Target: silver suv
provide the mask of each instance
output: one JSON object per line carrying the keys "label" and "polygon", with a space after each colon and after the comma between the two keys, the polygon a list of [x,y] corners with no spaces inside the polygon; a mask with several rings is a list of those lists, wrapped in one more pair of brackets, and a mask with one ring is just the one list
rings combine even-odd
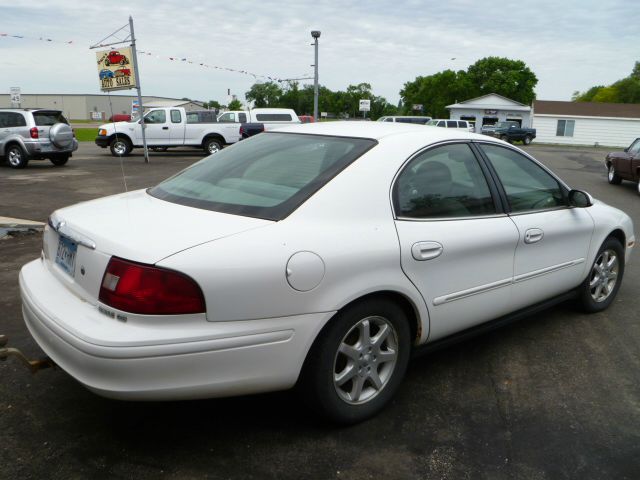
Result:
{"label": "silver suv", "polygon": [[0,158],[4,157],[10,166],[14,168],[25,168],[30,159],[48,159],[56,166],[61,166],[66,164],[73,151],[78,150],[78,143],[68,122],[61,111],[44,109],[0,109]]}

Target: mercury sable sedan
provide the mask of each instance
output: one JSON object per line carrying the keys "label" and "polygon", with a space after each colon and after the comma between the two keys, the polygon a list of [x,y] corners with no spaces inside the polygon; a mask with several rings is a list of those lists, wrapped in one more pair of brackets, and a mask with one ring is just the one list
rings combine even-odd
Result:
{"label": "mercury sable sedan", "polygon": [[161,400],[228,396],[298,387],[312,407],[334,421],[358,422],[378,412],[397,391],[412,352],[447,342],[572,297],[587,312],[603,311],[615,299],[634,241],[632,221],[624,213],[571,188],[527,154],[500,140],[457,130],[389,123],[332,123],[293,126],[255,136],[204,159],[154,187],[75,205],[52,213],[45,231],[42,256],[23,267],[20,277],[25,322],[38,344],[61,368],[97,394],[118,399]]}

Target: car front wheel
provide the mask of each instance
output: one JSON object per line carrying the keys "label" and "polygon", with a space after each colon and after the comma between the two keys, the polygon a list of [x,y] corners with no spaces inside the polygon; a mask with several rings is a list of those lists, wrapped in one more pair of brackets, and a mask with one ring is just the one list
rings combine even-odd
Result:
{"label": "car front wheel", "polygon": [[70,158],[68,154],[64,154],[66,155],[60,155],[53,157],[50,158],[51,163],[55,166],[62,166],[66,164]]}
{"label": "car front wheel", "polygon": [[5,153],[8,164],[13,168],[19,169],[24,168],[28,165],[28,160],[27,156],[21,147],[17,145],[13,145],[8,147]]}
{"label": "car front wheel", "polygon": [[410,331],[406,316],[399,306],[383,299],[372,299],[354,305],[337,314],[327,326],[312,348],[304,368],[301,381],[302,390],[308,404],[321,415],[335,422],[350,424],[362,421],[374,415],[385,406],[396,392],[406,371],[410,353]]}
{"label": "car front wheel", "polygon": [[207,139],[204,143],[204,149],[205,153],[212,154],[216,153],[222,149],[222,145],[221,144],[218,140],[214,139]]}
{"label": "car front wheel", "polygon": [[110,146],[110,150],[112,155],[116,157],[123,157],[128,156],[132,149],[131,145],[129,141],[123,138],[116,138],[111,141]]}
{"label": "car front wheel", "polygon": [[532,141],[532,137],[528,135],[524,137],[523,142],[524,145],[530,145]]}
{"label": "car front wheel", "polygon": [[608,168],[608,183],[617,185],[622,182],[622,178],[616,173],[615,168],[613,164],[610,164]]}
{"label": "car front wheel", "polygon": [[587,312],[597,312],[602,311],[609,307],[615,298],[621,283],[624,272],[624,249],[620,241],[613,237],[608,237],[602,245],[591,267],[589,274],[581,287],[579,301],[583,310]]}

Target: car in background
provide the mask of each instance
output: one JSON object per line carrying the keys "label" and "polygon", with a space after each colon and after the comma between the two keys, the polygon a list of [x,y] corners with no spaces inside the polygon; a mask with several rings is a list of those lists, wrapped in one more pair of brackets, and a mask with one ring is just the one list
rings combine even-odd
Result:
{"label": "car in background", "polygon": [[99,73],[99,79],[101,80],[109,78],[114,78],[114,72],[108,69],[102,69]]}
{"label": "car in background", "polygon": [[505,121],[496,123],[494,132],[494,136],[510,143],[514,141],[522,141],[524,145],[529,145],[536,136],[536,129],[522,127],[518,122],[510,121]]}
{"label": "car in background", "polygon": [[445,128],[449,128],[458,129],[470,132],[474,132],[475,130],[474,126],[468,121],[464,120],[438,119],[432,119],[425,125],[431,126],[435,126]]}
{"label": "car in background", "polygon": [[4,158],[11,168],[25,168],[30,160],[48,159],[56,166],[62,166],[66,164],[74,151],[78,149],[78,144],[71,126],[60,110],[45,109],[0,109],[0,158]]}
{"label": "car in background", "polygon": [[637,183],[637,190],[640,195],[640,137],[632,142],[630,146],[621,151],[611,152],[606,155],[605,163],[608,173],[608,183],[618,185],[624,180],[632,181]]}
{"label": "car in background", "polygon": [[394,122],[401,123],[420,124],[424,125],[432,119],[428,116],[383,116],[376,121],[383,122]]}
{"label": "car in background", "polygon": [[287,389],[297,385],[309,405],[320,414],[340,423],[354,423],[372,416],[389,402],[399,387],[411,355],[495,327],[571,297],[587,312],[602,312],[615,300],[635,239],[631,218],[621,211],[592,199],[586,192],[574,190],[529,155],[503,141],[458,130],[376,122],[327,122],[292,126],[257,135],[210,156],[153,187],[86,202],[54,211],[43,234],[42,256],[21,268],[20,281],[24,320],[34,339],[60,368],[99,395],[126,400],[170,400],[228,396]]}
{"label": "car in background", "polygon": [[495,124],[486,124],[481,127],[481,133],[485,135],[493,136],[495,132]]}
{"label": "car in background", "polygon": [[301,123],[315,123],[315,118],[311,115],[299,115],[298,117]]}

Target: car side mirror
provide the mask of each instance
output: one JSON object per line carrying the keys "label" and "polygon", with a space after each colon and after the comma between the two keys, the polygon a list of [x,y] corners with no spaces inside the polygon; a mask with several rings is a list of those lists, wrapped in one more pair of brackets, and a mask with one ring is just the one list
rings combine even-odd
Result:
{"label": "car side mirror", "polygon": [[568,196],[569,205],[575,207],[584,208],[589,207],[593,205],[593,197],[586,192],[579,190],[573,190],[573,189],[569,191]]}

